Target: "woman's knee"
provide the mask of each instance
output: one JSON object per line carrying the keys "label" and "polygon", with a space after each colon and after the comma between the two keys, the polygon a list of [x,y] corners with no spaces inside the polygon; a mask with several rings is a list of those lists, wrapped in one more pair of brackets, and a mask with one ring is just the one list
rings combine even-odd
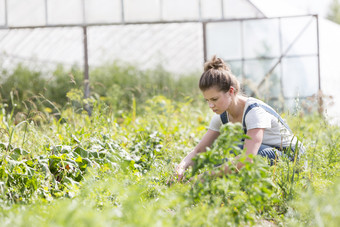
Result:
{"label": "woman's knee", "polygon": [[278,157],[282,155],[281,151],[280,151],[275,148],[265,145],[261,145],[259,151],[258,150],[258,155],[265,157],[269,160],[271,165],[273,165],[275,161],[276,159],[277,161]]}

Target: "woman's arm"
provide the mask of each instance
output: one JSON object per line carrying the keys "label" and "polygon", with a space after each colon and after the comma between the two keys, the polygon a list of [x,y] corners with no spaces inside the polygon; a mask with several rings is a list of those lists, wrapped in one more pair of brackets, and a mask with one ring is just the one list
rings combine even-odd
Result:
{"label": "woman's arm", "polygon": [[[255,155],[253,156],[257,155],[259,149],[262,143],[263,139],[264,129],[262,128],[254,128],[256,129],[251,129],[247,131],[247,135],[252,139],[246,139],[244,145],[244,149],[247,156],[251,154]],[[237,163],[235,163],[237,170],[239,170],[244,167],[244,163],[238,161],[238,160],[240,156],[237,156],[235,162]],[[232,172],[228,166],[225,166],[224,171],[225,174],[228,174]],[[252,162],[254,161],[250,158],[248,156],[246,160],[250,162]]]}
{"label": "woman's arm", "polygon": [[264,129],[262,128],[254,128],[256,129],[252,129],[248,130],[247,135],[252,139],[246,139],[245,142],[244,147],[246,150],[246,154],[248,155],[250,154],[257,155],[259,149],[262,143],[263,139]]}
{"label": "woman's arm", "polygon": [[192,160],[198,153],[205,152],[207,147],[210,147],[220,134],[219,132],[208,129],[208,130],[202,138],[201,140],[198,144],[194,149],[194,150],[189,153],[181,162],[177,167],[176,169],[176,173],[178,180],[181,180],[186,169],[194,164]]}

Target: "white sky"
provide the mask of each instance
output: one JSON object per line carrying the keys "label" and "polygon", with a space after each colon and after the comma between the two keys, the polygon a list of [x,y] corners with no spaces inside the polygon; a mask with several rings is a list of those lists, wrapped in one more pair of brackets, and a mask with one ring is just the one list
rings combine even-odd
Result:
{"label": "white sky", "polygon": [[324,17],[327,17],[327,12],[328,14],[329,7],[333,0],[285,0],[285,2],[295,6],[298,8],[303,10],[307,12],[308,13],[316,13]]}
{"label": "white sky", "polygon": [[330,6],[333,0],[249,0],[256,5],[267,17],[285,16],[294,15],[313,14],[317,14],[321,17],[326,18],[329,11]]}

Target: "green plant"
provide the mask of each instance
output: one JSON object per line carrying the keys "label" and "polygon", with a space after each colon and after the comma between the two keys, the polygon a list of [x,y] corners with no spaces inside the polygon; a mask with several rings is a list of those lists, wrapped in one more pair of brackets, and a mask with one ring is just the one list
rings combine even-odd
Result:
{"label": "green plant", "polygon": [[[263,160],[258,157],[253,157],[254,163],[248,162],[242,155],[239,160],[246,165],[237,173],[231,161],[235,156],[240,154],[241,150],[239,147],[240,141],[246,137],[240,124],[227,124],[222,127],[221,131],[221,135],[215,142],[212,148],[197,157],[193,168],[191,172],[191,180],[196,174],[201,173],[196,182],[190,191],[190,198],[194,204],[202,204],[206,203],[217,208],[222,208],[220,212],[225,212],[226,215],[233,220],[232,223],[239,224],[244,224],[248,223],[255,224],[261,216],[267,219],[271,219],[276,218],[276,212],[273,206],[277,206],[280,202],[274,182],[272,182],[268,164]],[[234,173],[217,177],[219,171],[223,171],[226,164]],[[226,157],[230,160],[227,162],[224,161]]]}
{"label": "green plant", "polygon": [[[1,103],[0,122],[0,220],[1,226],[75,226],[113,226],[117,225],[132,226],[237,226],[270,225],[287,226],[326,225],[335,226],[339,220],[337,198],[338,181],[340,167],[338,147],[339,126],[329,125],[319,114],[303,115],[285,115],[292,129],[303,142],[307,150],[301,161],[294,163],[284,158],[271,167],[260,157],[253,157],[253,163],[246,162],[242,154],[240,160],[246,165],[239,172],[219,177],[212,177],[210,173],[219,171],[218,164],[232,165],[231,161],[239,151],[237,144],[244,136],[240,125],[225,125],[219,138],[211,149],[197,157],[195,166],[187,172],[187,178],[192,180],[186,183],[175,183],[170,187],[166,184],[176,165],[201,139],[211,118],[211,114],[199,96],[190,94],[190,86],[196,86],[192,81],[195,77],[180,78],[173,80],[169,77],[164,83],[153,77],[144,81],[136,81],[144,73],[129,67],[131,78],[110,78],[110,71],[102,67],[109,85],[110,79],[118,80],[110,98],[98,93],[91,98],[92,116],[82,110],[87,101],[82,98],[82,89],[72,84],[64,95],[67,103],[59,103],[48,99],[46,93],[27,100],[19,100],[14,91],[8,95],[14,109],[9,109],[7,103]],[[129,83],[136,87],[140,86],[139,90],[123,89],[122,81]],[[155,90],[143,91],[144,84]],[[177,90],[183,93],[172,96]],[[226,156],[230,161],[222,163]],[[302,168],[306,161],[308,166]]]}

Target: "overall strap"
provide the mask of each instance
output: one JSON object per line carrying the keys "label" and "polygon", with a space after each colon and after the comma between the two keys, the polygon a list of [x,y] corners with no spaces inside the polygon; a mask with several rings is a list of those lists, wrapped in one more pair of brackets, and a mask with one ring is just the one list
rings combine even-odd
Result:
{"label": "overall strap", "polygon": [[221,120],[223,124],[225,124],[229,122],[228,115],[227,117],[227,112],[226,111],[221,114],[220,115]]}
{"label": "overall strap", "polygon": [[242,120],[244,132],[245,134],[247,133],[247,129],[245,123],[245,118],[248,113],[252,108],[256,107],[260,107],[264,109],[266,111],[271,114],[278,119],[281,123],[282,124],[291,132],[292,132],[288,125],[285,122],[277,112],[270,107],[258,103],[254,103],[250,105],[249,105],[245,112],[244,116],[243,117],[243,122]]}

